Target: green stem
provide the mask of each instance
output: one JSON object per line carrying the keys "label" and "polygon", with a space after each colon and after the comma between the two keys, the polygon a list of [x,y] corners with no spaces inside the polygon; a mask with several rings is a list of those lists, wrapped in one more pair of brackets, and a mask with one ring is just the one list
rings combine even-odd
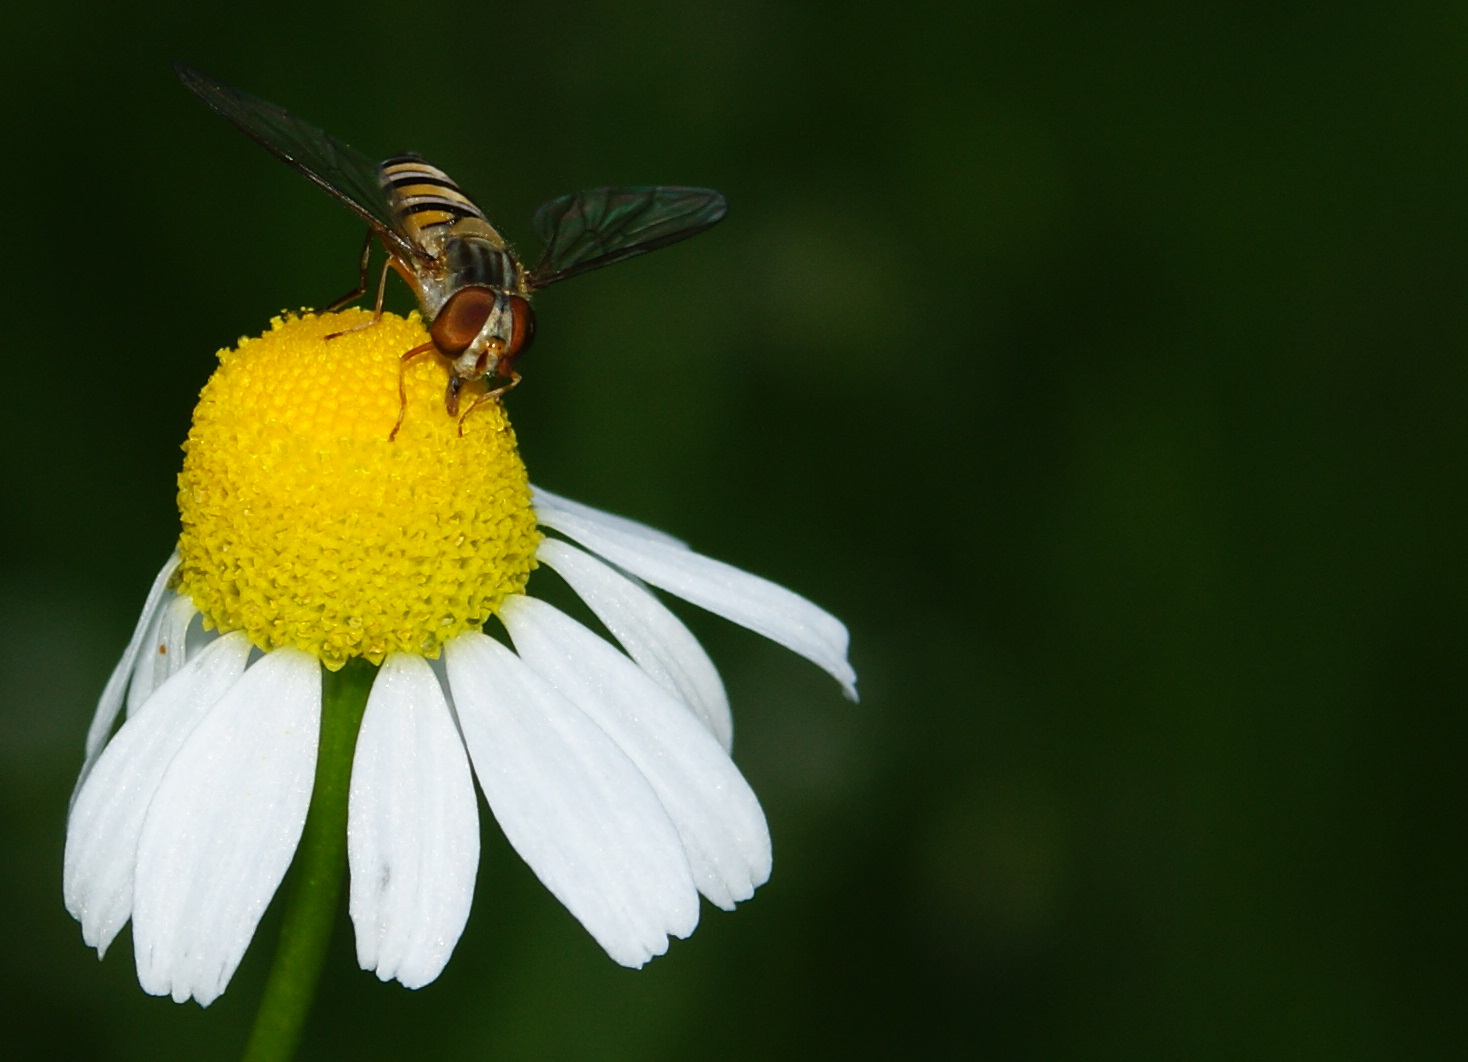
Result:
{"label": "green stem", "polygon": [[287,904],[277,950],[245,1053],[243,1062],[289,1062],[298,1046],[326,957],[346,868],[346,834],[348,797],[352,759],[359,727],[376,667],[357,657],[337,672],[323,671],[321,730],[312,799],[295,863],[295,878]]}

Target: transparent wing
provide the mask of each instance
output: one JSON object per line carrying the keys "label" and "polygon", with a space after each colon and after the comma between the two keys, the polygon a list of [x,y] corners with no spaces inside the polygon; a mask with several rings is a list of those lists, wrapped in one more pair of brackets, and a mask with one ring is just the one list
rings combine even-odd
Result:
{"label": "transparent wing", "polygon": [[599,187],[561,196],[542,205],[535,213],[533,226],[546,245],[540,261],[528,278],[531,286],[536,288],[683,240],[713,226],[725,216],[728,204],[721,193],[708,189],[671,186]]}
{"label": "transparent wing", "polygon": [[395,228],[385,193],[380,185],[378,164],[353,148],[285,110],[214,79],[182,63],[175,63],[175,71],[183,82],[206,103],[256,141],[353,210],[370,224],[393,251],[405,258],[422,254]]}

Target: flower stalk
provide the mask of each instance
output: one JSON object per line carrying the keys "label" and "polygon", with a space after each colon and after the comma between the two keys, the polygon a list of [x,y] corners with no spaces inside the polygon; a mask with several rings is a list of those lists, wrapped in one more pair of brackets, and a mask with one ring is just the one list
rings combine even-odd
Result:
{"label": "flower stalk", "polygon": [[243,1062],[288,1062],[293,1058],[311,1008],[328,949],[347,866],[346,856],[348,799],[352,762],[359,728],[377,667],[358,657],[336,671],[323,671],[321,728],[312,798],[296,861],[295,880],[287,903],[280,939],[245,1053]]}

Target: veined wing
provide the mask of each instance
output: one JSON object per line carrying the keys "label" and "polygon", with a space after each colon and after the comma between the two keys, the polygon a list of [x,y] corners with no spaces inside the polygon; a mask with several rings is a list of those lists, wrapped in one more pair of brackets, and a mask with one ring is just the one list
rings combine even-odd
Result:
{"label": "veined wing", "polygon": [[256,141],[353,210],[368,222],[394,253],[405,259],[424,256],[396,228],[380,181],[378,164],[353,148],[285,110],[217,80],[182,63],[175,63],[175,70],[182,81],[206,103]]}
{"label": "veined wing", "polygon": [[546,246],[528,281],[532,288],[541,288],[551,283],[683,240],[713,226],[725,216],[728,204],[721,193],[708,189],[671,186],[599,187],[561,196],[542,205],[534,215],[534,228]]}

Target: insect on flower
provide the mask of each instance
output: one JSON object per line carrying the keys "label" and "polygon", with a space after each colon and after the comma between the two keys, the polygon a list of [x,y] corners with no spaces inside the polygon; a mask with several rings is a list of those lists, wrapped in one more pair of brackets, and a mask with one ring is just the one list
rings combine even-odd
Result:
{"label": "insect on flower", "polygon": [[[404,352],[403,361],[435,351],[450,368],[444,406],[451,417],[459,414],[459,394],[466,381],[501,378],[507,382],[479,396],[463,415],[519,383],[514,361],[528,349],[534,337],[534,315],[528,300],[534,291],[566,278],[678,242],[711,227],[725,216],[728,203],[719,191],[677,186],[598,187],[557,197],[538,207],[532,225],[545,247],[535,267],[527,270],[483,213],[448,175],[416,154],[406,153],[377,162],[286,111],[179,63],[174,66],[183,83],[221,115],[359,215],[370,226],[362,250],[358,287],[326,309],[330,313],[367,292],[372,239],[381,241],[388,255],[377,291],[376,312],[380,317],[388,267],[394,269],[413,290],[430,325],[431,342]],[[401,427],[404,405],[391,436]]]}

